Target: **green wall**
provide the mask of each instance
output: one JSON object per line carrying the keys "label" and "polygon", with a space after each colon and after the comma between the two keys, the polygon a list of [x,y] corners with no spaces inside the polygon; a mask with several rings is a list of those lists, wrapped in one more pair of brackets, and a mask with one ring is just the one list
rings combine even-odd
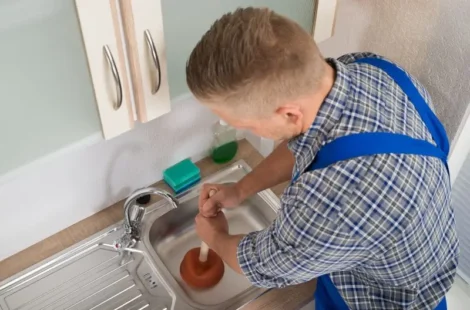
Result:
{"label": "green wall", "polygon": [[93,134],[100,130],[100,123],[94,97],[92,85],[73,0],[40,0],[0,1],[0,151],[0,175],[12,169],[25,164]]}

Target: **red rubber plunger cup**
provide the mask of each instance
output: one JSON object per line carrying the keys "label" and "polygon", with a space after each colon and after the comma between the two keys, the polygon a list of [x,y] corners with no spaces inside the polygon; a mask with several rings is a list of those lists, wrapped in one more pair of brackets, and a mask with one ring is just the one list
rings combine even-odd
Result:
{"label": "red rubber plunger cup", "polygon": [[222,279],[224,272],[224,264],[222,260],[213,250],[209,249],[206,262],[199,261],[200,247],[192,249],[185,254],[180,266],[180,273],[183,280],[191,287],[195,289],[207,289],[213,287]]}

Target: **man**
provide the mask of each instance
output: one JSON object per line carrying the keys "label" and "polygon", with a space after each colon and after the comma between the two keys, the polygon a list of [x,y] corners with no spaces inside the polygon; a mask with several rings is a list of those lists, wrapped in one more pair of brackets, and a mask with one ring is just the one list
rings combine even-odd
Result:
{"label": "man", "polygon": [[[194,49],[187,64],[187,83],[196,98],[221,118],[237,128],[247,129],[262,137],[278,140],[288,139],[249,174],[235,185],[206,184],[201,193],[196,223],[198,235],[232,268],[247,277],[254,285],[269,288],[297,284],[317,278],[316,309],[445,309],[445,295],[452,285],[457,266],[458,248],[453,212],[450,203],[450,185],[446,160],[449,147],[444,129],[430,108],[431,98],[419,82],[392,63],[372,53],[349,54],[337,59],[323,59],[310,35],[295,23],[267,9],[246,8],[225,15],[215,22]],[[281,197],[281,208],[275,221],[266,229],[246,235],[228,235],[227,220],[218,208],[234,208],[249,196],[287,180],[292,181]],[[210,189],[218,191],[209,199]]]}

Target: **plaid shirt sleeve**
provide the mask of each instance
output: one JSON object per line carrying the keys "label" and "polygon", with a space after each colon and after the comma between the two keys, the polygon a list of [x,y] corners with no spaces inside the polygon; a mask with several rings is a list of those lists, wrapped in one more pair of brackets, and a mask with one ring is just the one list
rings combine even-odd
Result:
{"label": "plaid shirt sleeve", "polygon": [[341,171],[332,166],[323,170],[304,173],[295,184],[287,188],[283,196],[277,219],[267,228],[261,231],[251,233],[242,239],[239,245],[237,254],[240,267],[253,285],[266,288],[281,287],[302,283],[331,272],[353,268],[369,257],[370,253],[352,233],[337,225],[339,197],[345,197],[344,188],[335,184],[341,176]]}

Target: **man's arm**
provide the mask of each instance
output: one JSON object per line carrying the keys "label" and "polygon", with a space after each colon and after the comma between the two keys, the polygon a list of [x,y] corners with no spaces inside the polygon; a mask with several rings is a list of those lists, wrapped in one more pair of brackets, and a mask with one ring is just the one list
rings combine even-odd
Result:
{"label": "man's arm", "polygon": [[287,191],[276,219],[269,227],[260,231],[250,233],[246,235],[230,236],[226,227],[220,224],[225,217],[208,219],[201,216],[198,234],[229,266],[237,272],[242,272],[254,286],[269,288],[298,284],[335,271],[351,269],[369,258],[372,254],[369,248],[365,247],[362,239],[344,229],[340,221],[333,220],[337,211],[332,205],[331,200],[336,196],[334,188],[325,191],[324,184],[331,184],[329,178],[337,179],[339,171],[333,170],[331,176],[323,179],[312,173],[302,175],[300,180]]}
{"label": "man's arm", "polygon": [[[199,207],[200,213],[206,217],[215,217],[221,207],[226,208],[232,208],[236,207],[247,198],[263,190],[281,183],[290,179],[295,162],[294,157],[287,146],[287,142],[283,142],[264,160],[251,172],[235,184],[203,184],[199,198]],[[210,195],[213,191],[217,192],[213,195]]]}
{"label": "man's arm", "polygon": [[240,242],[244,237],[246,235],[231,235],[219,234],[215,236],[214,244],[212,249],[218,254],[223,261],[229,265],[229,267],[239,274],[244,274],[238,262],[237,256],[238,246]]}
{"label": "man's arm", "polygon": [[274,186],[291,179],[292,171],[294,166],[295,160],[293,155],[287,146],[288,141],[284,141],[250,173],[238,182],[237,186],[242,198],[245,199],[261,191]]}
{"label": "man's arm", "polygon": [[222,211],[213,217],[205,217],[199,213],[195,219],[196,231],[200,238],[213,250],[236,272],[242,274],[242,271],[238,263],[237,254],[239,242],[244,238],[244,235],[230,235],[227,218]]}

